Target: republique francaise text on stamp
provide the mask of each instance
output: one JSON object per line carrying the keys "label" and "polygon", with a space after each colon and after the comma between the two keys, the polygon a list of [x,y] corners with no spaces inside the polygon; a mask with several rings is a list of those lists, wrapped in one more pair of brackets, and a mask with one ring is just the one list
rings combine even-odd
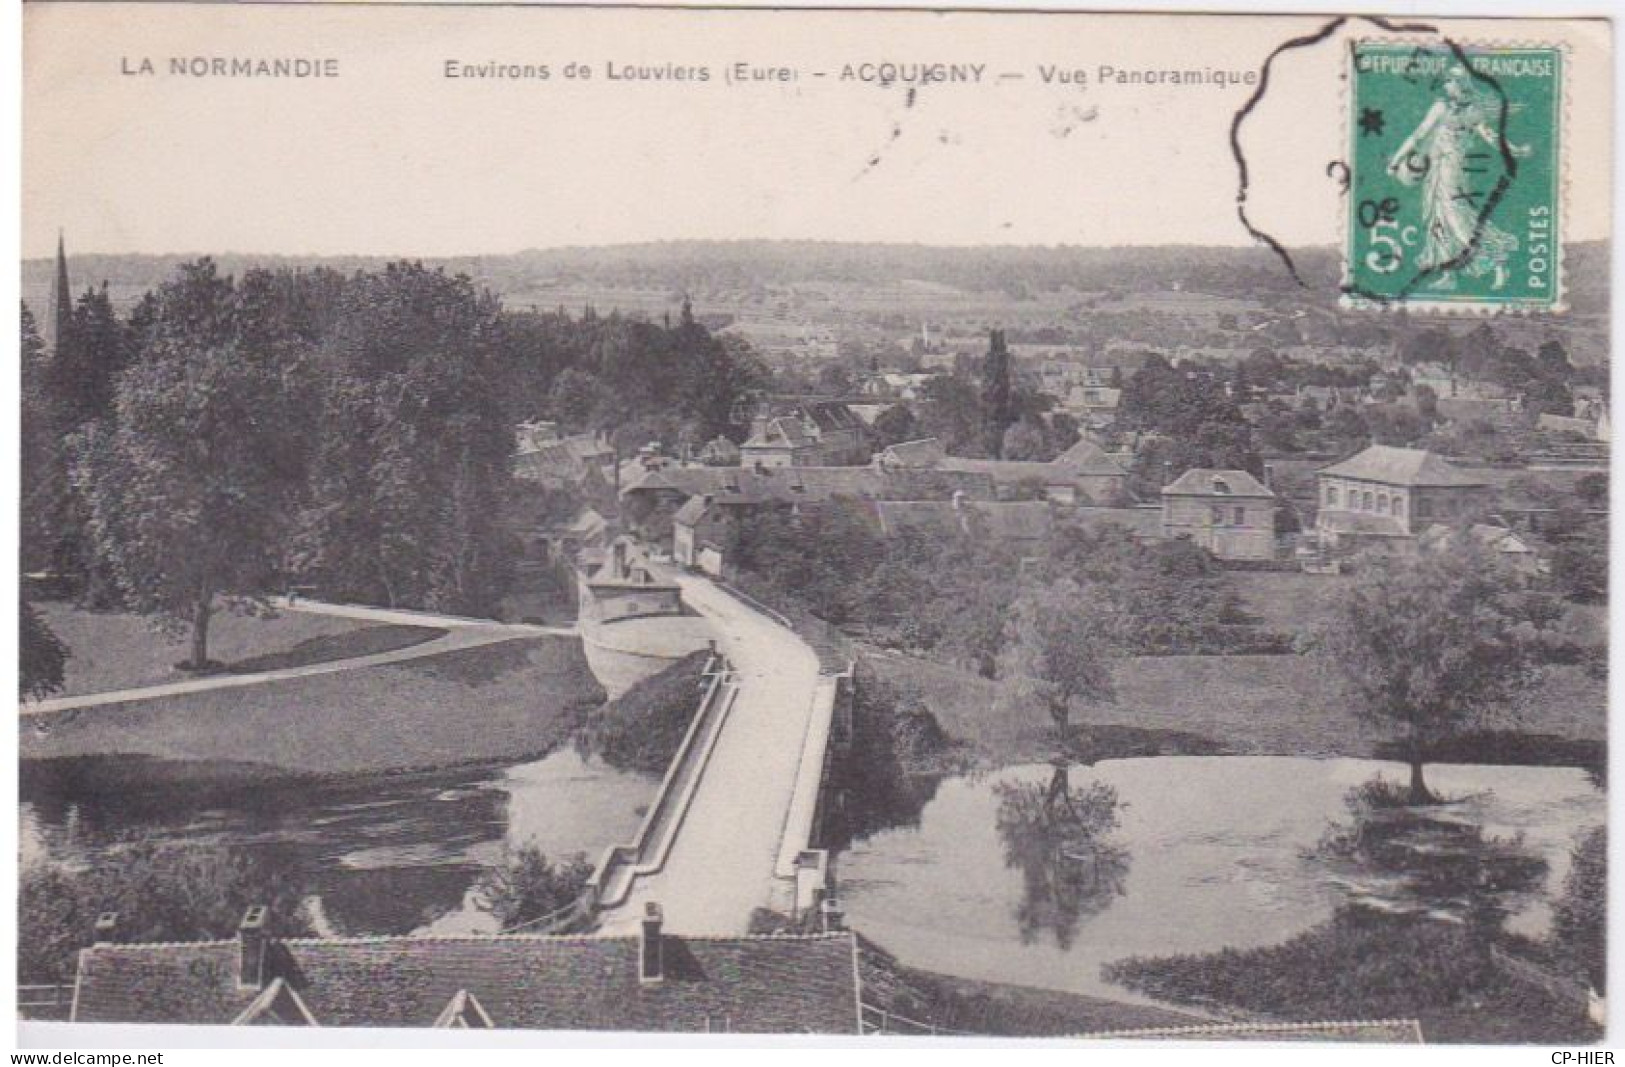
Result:
{"label": "republique francaise text on stamp", "polygon": [[1346,305],[1437,310],[1561,310],[1561,184],[1562,50],[1555,47],[1361,41],[1351,47],[1349,192],[1344,268]]}

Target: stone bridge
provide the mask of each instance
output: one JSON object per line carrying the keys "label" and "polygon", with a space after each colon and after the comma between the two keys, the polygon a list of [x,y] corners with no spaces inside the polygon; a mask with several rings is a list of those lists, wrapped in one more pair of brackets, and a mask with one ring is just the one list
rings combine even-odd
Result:
{"label": "stone bridge", "polygon": [[818,847],[828,763],[850,732],[844,713],[851,674],[822,670],[817,653],[786,620],[703,577],[644,559],[637,562],[653,585],[677,587],[684,605],[706,623],[714,649],[697,711],[635,841],[607,849],[571,922],[614,934],[633,932],[649,904],[658,903],[671,932],[692,935],[745,933],[758,908],[800,920],[828,894],[828,855]]}

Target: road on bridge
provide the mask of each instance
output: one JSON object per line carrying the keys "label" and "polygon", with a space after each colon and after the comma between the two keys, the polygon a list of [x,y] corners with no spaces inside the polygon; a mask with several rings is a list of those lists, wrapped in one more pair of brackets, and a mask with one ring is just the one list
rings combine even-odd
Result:
{"label": "road on bridge", "polygon": [[746,933],[753,909],[774,904],[774,873],[813,708],[819,669],[816,653],[794,632],[749,607],[707,579],[662,566],[658,577],[681,584],[684,601],[712,623],[720,648],[737,672],[739,694],[719,735],[662,869],[637,878],[625,902],[602,913],[600,931],[613,934],[633,932],[647,902],[661,904],[667,930],[686,935],[730,935]]}

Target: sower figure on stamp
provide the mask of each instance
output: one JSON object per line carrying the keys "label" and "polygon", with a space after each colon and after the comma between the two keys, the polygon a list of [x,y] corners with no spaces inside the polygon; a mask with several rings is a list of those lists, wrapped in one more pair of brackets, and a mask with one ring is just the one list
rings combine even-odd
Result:
{"label": "sower figure on stamp", "polygon": [[[1500,144],[1496,127],[1501,104],[1475,89],[1465,68],[1456,64],[1442,80],[1442,96],[1434,102],[1415,129],[1392,156],[1386,169],[1403,184],[1423,183],[1422,210],[1426,235],[1421,267],[1434,271],[1456,260],[1471,248],[1471,256],[1450,270],[1442,270],[1430,285],[1445,290],[1455,287],[1454,270],[1464,270],[1473,277],[1492,276],[1492,288],[1499,291],[1507,282],[1506,259],[1518,249],[1518,239],[1483,216],[1486,191],[1472,188],[1470,177],[1488,169],[1471,163],[1487,155],[1474,144],[1475,137],[1497,152]],[[1531,154],[1528,146],[1508,145],[1513,155],[1522,158]]]}

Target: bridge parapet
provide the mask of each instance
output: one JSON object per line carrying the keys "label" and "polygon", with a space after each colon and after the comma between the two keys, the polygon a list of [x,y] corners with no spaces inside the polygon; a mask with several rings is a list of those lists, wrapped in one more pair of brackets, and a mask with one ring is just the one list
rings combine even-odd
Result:
{"label": "bridge parapet", "polygon": [[703,773],[704,768],[738,692],[731,666],[721,656],[713,656],[705,668],[706,686],[698,708],[663,779],[656,797],[632,844],[612,846],[604,852],[583,893],[583,913],[594,916],[624,903],[636,878],[661,870]]}

